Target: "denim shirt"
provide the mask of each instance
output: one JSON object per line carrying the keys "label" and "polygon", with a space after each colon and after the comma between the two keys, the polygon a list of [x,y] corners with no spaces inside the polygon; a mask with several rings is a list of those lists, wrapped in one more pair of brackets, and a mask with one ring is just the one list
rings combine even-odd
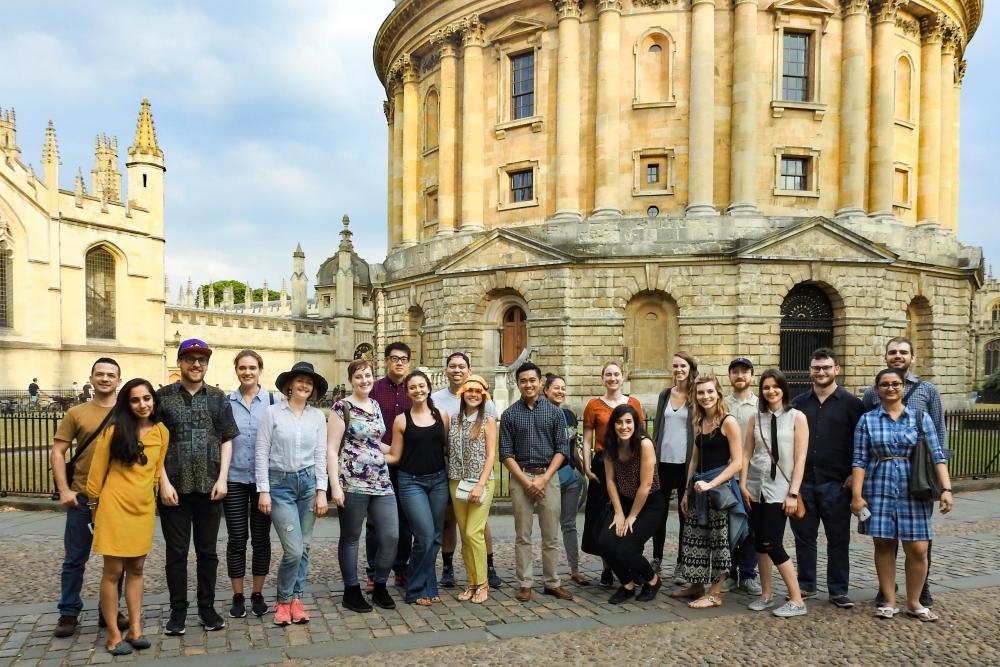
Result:
{"label": "denim shirt", "polygon": [[228,474],[228,483],[255,484],[255,446],[258,426],[269,405],[275,402],[274,396],[261,387],[251,402],[251,407],[247,407],[238,388],[228,394],[233,416],[241,433],[232,442],[232,458]]}
{"label": "denim shirt", "polygon": [[[735,497],[737,503],[728,509],[729,525],[729,534],[730,550],[735,549],[746,537],[749,532],[749,523],[747,511],[735,476],[725,483]],[[719,493],[719,488],[714,488],[701,493],[694,493],[693,484],[698,481],[710,482],[722,472],[726,466],[720,466],[711,470],[702,472],[696,472],[692,478],[688,493],[689,497],[689,502],[693,502],[693,509],[688,510],[694,512],[698,520],[698,526],[708,526],[708,512],[711,495]]]}

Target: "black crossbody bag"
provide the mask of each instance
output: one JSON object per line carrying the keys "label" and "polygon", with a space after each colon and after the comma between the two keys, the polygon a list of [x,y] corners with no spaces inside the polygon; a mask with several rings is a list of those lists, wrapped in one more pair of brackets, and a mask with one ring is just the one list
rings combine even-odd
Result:
{"label": "black crossbody bag", "polygon": [[87,448],[106,427],[112,415],[112,410],[110,410],[101,422],[97,429],[84,441],[82,445],[77,448],[70,460],[66,462],[66,472],[67,486],[72,488],[73,479],[75,471],[75,466],[78,459]]}

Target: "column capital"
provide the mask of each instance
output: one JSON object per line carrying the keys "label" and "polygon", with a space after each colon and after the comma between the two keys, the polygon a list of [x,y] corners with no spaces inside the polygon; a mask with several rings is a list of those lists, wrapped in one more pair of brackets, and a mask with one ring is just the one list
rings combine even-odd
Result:
{"label": "column capital", "polygon": [[967,61],[961,59],[956,66],[956,70],[955,81],[956,85],[961,86],[963,80],[966,73],[967,65]]}
{"label": "column capital", "polygon": [[633,5],[638,6],[644,6],[653,8],[657,8],[663,5],[674,4],[679,4],[680,0],[633,0]]}
{"label": "column capital", "polygon": [[391,126],[394,122],[394,106],[392,98],[383,101],[383,111],[386,117],[387,124]]}
{"label": "column capital", "polygon": [[890,22],[894,23],[899,8],[905,4],[907,0],[875,0],[871,4],[870,8],[873,18],[874,23]]}
{"label": "column capital", "polygon": [[953,52],[957,51],[961,44],[961,29],[957,22],[949,17],[945,17],[944,21],[943,42],[942,49],[946,52]]}
{"label": "column capital", "polygon": [[842,14],[844,16],[859,14],[867,15],[869,10],[869,0],[841,0],[840,2]]}
{"label": "column capital", "polygon": [[597,10],[599,14],[608,11],[622,12],[622,4],[621,0],[597,0]]}
{"label": "column capital", "polygon": [[485,45],[485,25],[480,19],[479,14],[472,14],[472,15],[459,21],[463,47],[481,47]]}
{"label": "column capital", "polygon": [[397,82],[404,82],[409,77],[415,76],[417,67],[410,55],[411,54],[404,53],[393,62],[388,71],[387,77],[387,81],[393,85]]}
{"label": "column capital", "polygon": [[942,42],[944,37],[947,17],[941,13],[935,13],[920,20],[921,35],[923,44],[928,44],[938,42]]}
{"label": "column capital", "polygon": [[734,8],[740,5],[745,4],[751,4],[755,5],[755,6],[759,4],[758,0],[733,0],[732,4]]}
{"label": "column capital", "polygon": [[714,7],[716,3],[716,0],[691,0],[691,6],[692,8],[697,5],[704,4],[708,4]]}
{"label": "column capital", "polygon": [[456,47],[462,32],[462,21],[457,21],[447,25],[432,33],[429,40],[431,44],[437,46],[441,57],[456,57]]}
{"label": "column capital", "polygon": [[555,6],[560,21],[567,19],[580,19],[582,12],[582,0],[551,0]]}

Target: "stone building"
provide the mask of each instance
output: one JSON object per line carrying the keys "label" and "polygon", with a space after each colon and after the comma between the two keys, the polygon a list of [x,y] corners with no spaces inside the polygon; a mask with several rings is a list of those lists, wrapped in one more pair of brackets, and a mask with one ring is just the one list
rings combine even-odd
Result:
{"label": "stone building", "polygon": [[133,144],[126,155],[126,189],[123,193],[117,140],[100,134],[97,139],[89,189],[80,171],[73,190],[59,190],[60,164],[54,126],[50,123],[43,142],[41,179],[21,159],[14,111],[0,109],[0,389],[24,389],[34,376],[46,392],[69,387],[87,378],[94,358],[111,355],[121,363],[125,377],[145,377],[157,384],[177,379],[176,348],[182,338],[202,337],[219,352],[205,379],[225,387],[236,385],[231,359],[238,350],[252,346],[265,357],[264,382],[271,386],[276,375],[297,360],[309,360],[335,384],[343,382],[343,366],[357,355],[372,353],[374,312],[368,266],[354,251],[347,215],[343,219],[338,250],[320,266],[312,299],[301,246],[293,254],[290,295],[283,283],[280,300],[269,302],[265,283],[264,301],[236,304],[230,293],[217,305],[213,294],[196,294],[189,281],[171,304],[164,275],[164,153],[158,143],[148,100],[142,101]]}
{"label": "stone building", "polygon": [[977,386],[989,375],[1000,372],[1000,282],[990,272],[977,295],[974,312],[975,334],[975,342],[974,381]]}
{"label": "stone building", "polygon": [[842,356],[846,386],[856,390],[871,382],[888,337],[909,332],[920,343],[922,375],[938,383],[950,404],[965,400],[973,376],[972,303],[982,277],[981,250],[958,243],[958,117],[965,48],[980,22],[982,0],[398,0],[374,39],[375,70],[385,86],[388,129],[388,255],[376,278],[377,344],[401,336],[434,360],[450,349],[468,350],[480,371],[501,371],[524,356],[565,373],[577,401],[598,391],[599,366],[606,358],[625,358],[633,392],[648,401],[668,382],[671,353],[681,348],[699,357],[703,369],[723,373],[732,355],[749,355],[761,368],[779,366],[802,387],[811,348],[827,342]]}

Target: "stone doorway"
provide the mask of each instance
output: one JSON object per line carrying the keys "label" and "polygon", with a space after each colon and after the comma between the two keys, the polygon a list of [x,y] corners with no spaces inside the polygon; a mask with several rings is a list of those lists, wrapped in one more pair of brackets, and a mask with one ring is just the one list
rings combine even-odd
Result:
{"label": "stone doorway", "polygon": [[812,386],[809,374],[810,356],[815,349],[822,347],[833,347],[833,308],[829,298],[816,284],[801,283],[792,288],[784,299],[780,311],[782,317],[780,328],[780,368],[787,378],[792,396],[804,393]]}
{"label": "stone doorway", "polygon": [[503,321],[503,329],[501,345],[501,360],[503,365],[512,365],[528,345],[527,317],[523,309],[518,306],[511,306],[504,312]]}

